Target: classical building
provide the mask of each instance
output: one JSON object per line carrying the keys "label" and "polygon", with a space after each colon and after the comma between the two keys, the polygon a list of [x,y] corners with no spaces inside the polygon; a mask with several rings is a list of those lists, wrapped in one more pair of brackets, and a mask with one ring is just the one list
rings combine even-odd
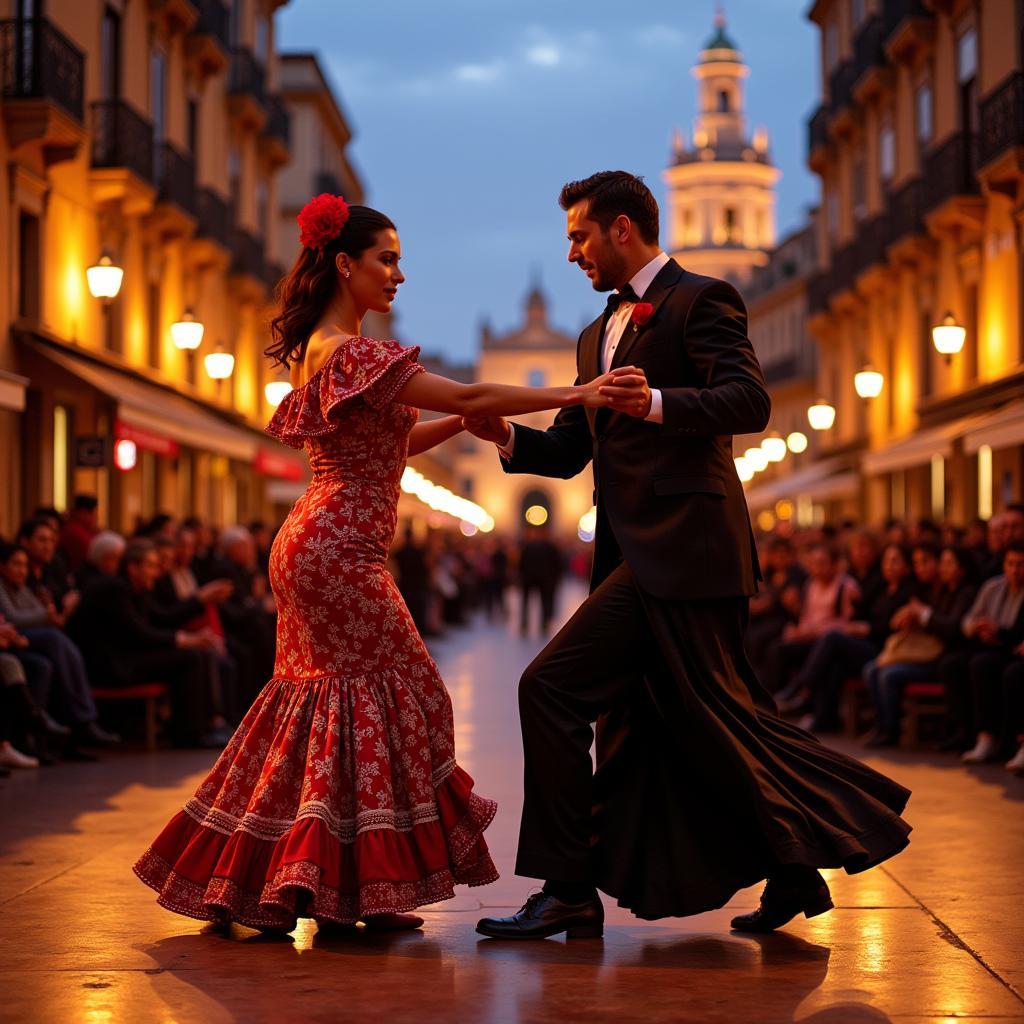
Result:
{"label": "classical building", "polygon": [[[533,520],[547,522],[555,535],[569,541],[576,538],[581,517],[593,507],[593,480],[589,469],[567,481],[523,475],[507,475],[502,471],[494,445],[465,437],[456,464],[461,494],[482,506],[494,518],[496,532],[514,536],[527,524],[526,513],[535,507],[545,511],[531,513]],[[504,335],[495,335],[486,323],[481,330],[479,358],[476,369],[477,379],[536,387],[571,384],[576,376],[576,339],[549,324],[546,299],[539,287],[533,287],[526,298],[523,325]],[[516,417],[519,422],[542,429],[550,424],[555,413],[545,412]]]}
{"label": "classical building", "polygon": [[[828,502],[824,512],[878,521],[890,515],[947,517],[960,521],[990,514],[1024,494],[1024,323],[1021,312],[1024,187],[1024,90],[1022,5],[1003,0],[853,0],[817,0],[809,14],[821,31],[822,102],[809,122],[809,164],[821,178],[820,269],[809,287],[811,329],[820,346],[818,390],[836,408],[835,426],[823,435],[822,455],[835,475],[858,474],[857,491]],[[940,352],[951,338],[961,351]]]}
{"label": "classical building", "polygon": [[663,175],[667,188],[668,250],[691,271],[744,284],[755,268],[765,265],[768,251],[775,245],[775,186],[780,173],[770,162],[767,131],[759,129],[750,135],[745,116],[743,84],[749,72],[737,47],[726,32],[724,15],[718,14],[714,33],[702,50],[693,72],[698,82],[698,113],[688,142],[677,130],[673,143],[672,163]]}
{"label": "classical building", "polygon": [[[0,274],[10,285],[0,293],[0,472],[7,483],[0,498],[0,532],[6,534],[37,503],[64,507],[76,491],[98,494],[103,522],[124,530],[156,512],[197,513],[219,523],[276,512],[266,483],[302,473],[301,458],[265,438],[261,429],[274,409],[264,394],[269,375],[265,315],[270,288],[277,278],[278,175],[290,155],[288,114],[280,97],[273,22],[279,0],[182,0],[143,3],[115,0],[47,4],[45,9],[0,22],[0,177]],[[17,5],[22,12],[38,11],[39,5]]]}

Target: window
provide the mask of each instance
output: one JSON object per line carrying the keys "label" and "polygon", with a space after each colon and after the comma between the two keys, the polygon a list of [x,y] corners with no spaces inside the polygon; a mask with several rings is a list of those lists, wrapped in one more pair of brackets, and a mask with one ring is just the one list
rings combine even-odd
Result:
{"label": "window", "polygon": [[233,223],[237,223],[240,213],[241,189],[241,160],[237,149],[231,147],[228,156],[229,198]]}
{"label": "window", "polygon": [[242,39],[242,26],[244,22],[244,0],[229,0],[229,36],[232,47],[240,47]]}
{"label": "window", "polygon": [[71,418],[69,410],[65,405],[54,405],[53,416],[52,491],[52,504],[60,511],[67,509],[69,486],[70,464],[69,452],[70,448]]}
{"label": "window", "polygon": [[154,156],[153,163],[155,178],[158,183],[162,181],[164,172],[163,147],[166,128],[165,120],[166,94],[166,63],[163,51],[154,48],[151,52],[150,67],[150,99],[153,134]]}
{"label": "window", "polygon": [[255,18],[254,35],[254,54],[257,60],[260,64],[265,66],[268,60],[269,54],[269,22],[265,15],[260,14]]}
{"label": "window", "polygon": [[18,297],[18,315],[37,321],[40,315],[40,227],[38,217],[26,211],[20,211],[19,218],[18,252],[19,258]]}
{"label": "window", "polygon": [[736,212],[734,208],[727,207],[724,212],[725,234],[726,242],[733,242],[738,240],[738,229]]}
{"label": "window", "polygon": [[838,232],[839,209],[838,204],[838,196],[834,188],[827,193],[826,200],[826,229],[828,238],[833,241],[837,238]]}
{"label": "window", "polygon": [[852,0],[851,9],[853,27],[856,29],[862,24],[865,18],[865,0]]}
{"label": "window", "polygon": [[148,282],[147,289],[148,358],[150,366],[158,369],[160,365],[161,345],[160,288],[160,282],[158,278]]}
{"label": "window", "polygon": [[923,398],[932,394],[934,386],[933,364],[932,317],[926,310],[920,314],[920,336],[919,340],[920,352],[920,370],[919,393]]}
{"label": "window", "polygon": [[825,59],[826,71],[831,72],[837,66],[839,59],[838,25],[834,15],[825,26]]}
{"label": "window", "polygon": [[120,87],[120,15],[111,8],[104,8],[101,24],[100,81],[100,95],[102,100],[111,100],[119,97]]}
{"label": "window", "polygon": [[199,130],[198,120],[199,118],[197,101],[190,97],[187,102],[186,116],[187,122],[187,142],[189,151],[197,161],[198,159],[198,152]]}
{"label": "window", "polygon": [[919,153],[923,154],[932,139],[933,133],[933,99],[932,88],[930,82],[924,82],[918,88],[915,95],[916,131]]}
{"label": "window", "polygon": [[728,113],[730,110],[730,98],[728,90],[720,90],[718,93],[718,112],[723,113]]}
{"label": "window", "polygon": [[545,370],[541,368],[533,368],[528,371],[527,376],[527,386],[537,388],[546,386],[547,375]]}
{"label": "window", "polygon": [[268,237],[269,227],[269,218],[268,187],[266,181],[259,180],[256,186],[255,193],[257,225],[260,235],[264,240]]}
{"label": "window", "polygon": [[853,202],[853,213],[855,220],[860,221],[864,219],[867,213],[866,198],[866,172],[864,156],[860,154],[854,160],[852,172]]}
{"label": "window", "polygon": [[883,184],[888,184],[895,175],[895,134],[891,120],[887,119],[882,122],[879,134],[879,174]]}
{"label": "window", "polygon": [[962,132],[970,134],[978,131],[977,44],[976,32],[973,27],[966,30],[959,38],[957,44],[957,77],[959,88],[959,127]]}

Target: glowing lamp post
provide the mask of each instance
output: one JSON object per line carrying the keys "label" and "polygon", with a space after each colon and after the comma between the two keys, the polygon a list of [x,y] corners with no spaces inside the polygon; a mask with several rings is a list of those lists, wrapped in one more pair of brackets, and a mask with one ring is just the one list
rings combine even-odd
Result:
{"label": "glowing lamp post", "polygon": [[856,373],[854,377],[854,384],[857,394],[864,399],[871,399],[879,397],[884,385],[884,376],[867,363],[863,369]]}
{"label": "glowing lamp post", "polygon": [[739,456],[734,459],[736,470],[740,480],[745,483],[750,481],[755,475],[754,471],[745,456]]}
{"label": "glowing lamp post", "polygon": [[172,341],[179,350],[193,351],[199,348],[204,334],[204,326],[202,322],[197,321],[191,308],[186,308],[183,313],[181,319],[171,324],[170,330]]}
{"label": "glowing lamp post", "polygon": [[776,433],[762,439],[761,449],[764,453],[769,463],[777,463],[783,460],[787,452],[787,448],[786,441]]}
{"label": "glowing lamp post", "polygon": [[953,356],[959,354],[964,347],[966,335],[966,329],[958,323],[951,312],[947,312],[940,324],[932,328],[932,338],[934,346],[939,353],[945,357],[947,364],[951,362]]}
{"label": "glowing lamp post", "polygon": [[768,458],[764,451],[759,447],[748,448],[744,453],[744,457],[750,467],[755,473],[763,471],[768,465]]}
{"label": "glowing lamp post", "polygon": [[124,274],[123,268],[115,264],[110,254],[105,249],[96,264],[87,268],[86,273],[88,288],[93,297],[102,300],[105,304],[111,301],[119,294]]}
{"label": "glowing lamp post", "polygon": [[229,378],[233,372],[235,359],[233,355],[219,346],[216,350],[206,355],[204,361],[206,372],[211,379],[219,381]]}
{"label": "glowing lamp post", "polygon": [[786,443],[789,450],[795,454],[800,454],[807,450],[809,442],[807,437],[802,431],[793,431],[786,437]]}
{"label": "glowing lamp post", "polygon": [[813,430],[820,431],[830,430],[835,422],[836,412],[835,408],[824,399],[820,399],[814,404],[808,408],[808,421]]}
{"label": "glowing lamp post", "polygon": [[269,382],[265,386],[264,391],[266,399],[270,405],[277,407],[283,399],[292,389],[290,382],[282,378],[278,378]]}

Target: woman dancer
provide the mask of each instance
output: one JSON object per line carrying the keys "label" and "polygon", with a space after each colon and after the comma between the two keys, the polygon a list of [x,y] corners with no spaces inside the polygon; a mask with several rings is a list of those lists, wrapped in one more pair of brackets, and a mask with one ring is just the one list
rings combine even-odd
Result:
{"label": "woman dancer", "polygon": [[[326,194],[311,201],[299,215],[301,255],[279,289],[280,311],[271,326],[274,341],[266,354],[290,369],[293,389],[281,403],[266,430],[293,448],[305,446],[313,471],[312,483],[290,512],[273,545],[269,572],[279,612],[275,671],[207,778],[134,867],[168,909],[197,918],[287,932],[301,915],[322,923],[395,929],[419,927],[423,919],[404,912],[454,896],[453,884],[484,885],[498,877],[482,836],[497,806],[473,793],[473,781],[455,762],[451,705],[447,692],[384,563],[396,528],[399,483],[408,454],[423,452],[460,432],[463,416],[523,413],[583,404],[594,408],[608,403],[598,392],[611,373],[583,386],[534,389],[487,383],[464,385],[427,373],[417,361],[419,349],[361,336],[363,314],[389,311],[403,278],[397,229],[385,215]],[[455,414],[415,426],[417,408]]]}

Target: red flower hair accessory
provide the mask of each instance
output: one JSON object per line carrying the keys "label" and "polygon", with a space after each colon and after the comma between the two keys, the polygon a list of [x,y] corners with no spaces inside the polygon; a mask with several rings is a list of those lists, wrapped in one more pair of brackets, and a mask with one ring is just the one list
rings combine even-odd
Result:
{"label": "red flower hair accessory", "polygon": [[654,307],[651,303],[645,302],[639,302],[634,305],[630,315],[630,319],[636,329],[646,324],[651,318],[654,312]]}
{"label": "red flower hair accessory", "polygon": [[298,215],[297,220],[300,230],[299,240],[302,246],[322,252],[326,245],[339,236],[350,216],[350,209],[343,197],[323,192],[306,203]]}

